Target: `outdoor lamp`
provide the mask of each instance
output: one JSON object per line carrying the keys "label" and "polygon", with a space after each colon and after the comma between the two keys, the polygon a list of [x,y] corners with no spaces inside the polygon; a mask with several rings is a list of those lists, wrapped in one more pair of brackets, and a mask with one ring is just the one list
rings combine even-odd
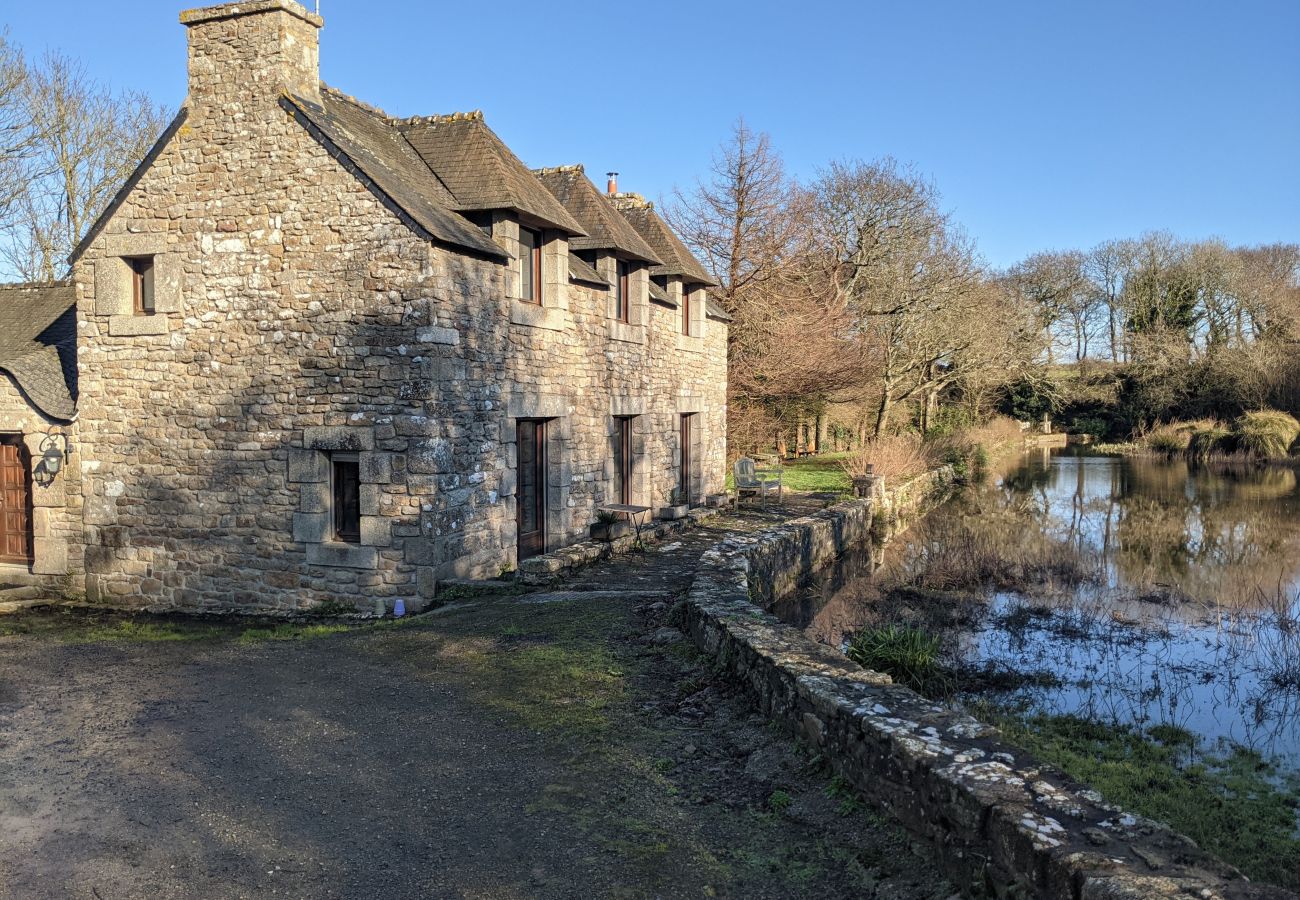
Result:
{"label": "outdoor lamp", "polygon": [[69,449],[67,437],[64,433],[53,432],[45,435],[41,442],[40,448],[41,454],[41,469],[45,476],[45,483],[51,482],[61,469]]}

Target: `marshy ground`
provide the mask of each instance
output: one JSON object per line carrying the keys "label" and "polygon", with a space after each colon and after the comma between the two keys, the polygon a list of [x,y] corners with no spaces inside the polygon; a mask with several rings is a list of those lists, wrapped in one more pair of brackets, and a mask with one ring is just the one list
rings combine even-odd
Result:
{"label": "marshy ground", "polygon": [[0,898],[258,897],[816,897],[943,898],[953,894],[894,826],[857,802],[792,739],[773,730],[698,657],[672,626],[672,606],[700,550],[719,537],[717,526],[688,534],[673,545],[598,566],[573,586],[587,595],[463,596],[431,616],[374,626],[274,626],[76,614],[28,614],[0,620]]}

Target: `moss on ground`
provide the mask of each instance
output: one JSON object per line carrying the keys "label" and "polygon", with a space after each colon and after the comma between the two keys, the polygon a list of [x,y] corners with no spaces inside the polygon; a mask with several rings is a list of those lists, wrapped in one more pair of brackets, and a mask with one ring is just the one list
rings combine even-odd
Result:
{"label": "moss on ground", "polygon": [[250,622],[238,619],[207,620],[189,617],[162,616],[69,608],[56,608],[0,617],[0,636],[15,635],[45,638],[71,644],[118,643],[181,643],[215,641],[237,641],[243,643],[312,639],[355,630],[387,626],[387,622],[370,625],[333,622]]}
{"label": "moss on ground", "polygon": [[1300,806],[1300,783],[1282,781],[1275,769],[1250,750],[1235,748],[1220,757],[1202,751],[1194,734],[1169,726],[1155,726],[1144,733],[1132,728],[1103,724],[1068,715],[1023,714],[996,707],[983,707],[977,714],[1000,727],[1006,739],[1099,791],[1108,801],[1166,824],[1237,867],[1253,879],[1292,889],[1300,889],[1300,830],[1297,817]]}

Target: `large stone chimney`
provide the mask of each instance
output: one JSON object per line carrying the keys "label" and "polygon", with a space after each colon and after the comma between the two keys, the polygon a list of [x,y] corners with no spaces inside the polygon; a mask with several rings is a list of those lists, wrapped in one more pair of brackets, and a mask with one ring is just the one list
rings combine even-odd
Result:
{"label": "large stone chimney", "polygon": [[189,96],[193,105],[220,107],[233,114],[246,103],[277,97],[284,89],[307,99],[319,100],[319,32],[324,20],[292,0],[250,0],[183,11],[179,20],[188,28],[189,66]]}

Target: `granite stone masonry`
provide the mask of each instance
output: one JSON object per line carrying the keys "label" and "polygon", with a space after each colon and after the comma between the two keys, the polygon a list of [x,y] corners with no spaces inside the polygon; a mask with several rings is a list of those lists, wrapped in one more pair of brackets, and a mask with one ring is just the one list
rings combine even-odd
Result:
{"label": "granite stone masonry", "polygon": [[747,690],[767,715],[802,736],[866,797],[883,807],[937,854],[948,878],[974,896],[1061,898],[1065,900],[1149,900],[1153,898],[1294,898],[1291,892],[1250,883],[1238,872],[1164,826],[1105,803],[1098,794],[1002,742],[993,729],[891,682],[889,677],[863,668],[764,611],[764,606],[794,589],[815,567],[870,536],[879,516],[905,514],[944,488],[952,473],[940,471],[755,535],[732,536],[704,554],[686,601],[687,630],[696,644]]}
{"label": "granite stone masonry", "polygon": [[666,264],[653,249],[665,225],[646,203],[633,214],[591,187],[580,167],[561,167],[563,185],[525,168],[476,113],[397,119],[319,83],[320,18],[290,0],[254,0],[183,12],[189,43],[189,90],[184,108],[74,253],[77,395],[71,475],[59,484],[63,505],[41,504],[38,560],[61,565],[69,588],[94,601],[146,608],[288,612],[338,604],[368,611],[401,598],[415,610],[435,597],[439,578],[489,578],[517,569],[520,559],[585,541],[600,505],[623,502],[659,509],[683,499],[695,506],[724,487],[727,315],[705,293],[712,282],[698,265]]}

